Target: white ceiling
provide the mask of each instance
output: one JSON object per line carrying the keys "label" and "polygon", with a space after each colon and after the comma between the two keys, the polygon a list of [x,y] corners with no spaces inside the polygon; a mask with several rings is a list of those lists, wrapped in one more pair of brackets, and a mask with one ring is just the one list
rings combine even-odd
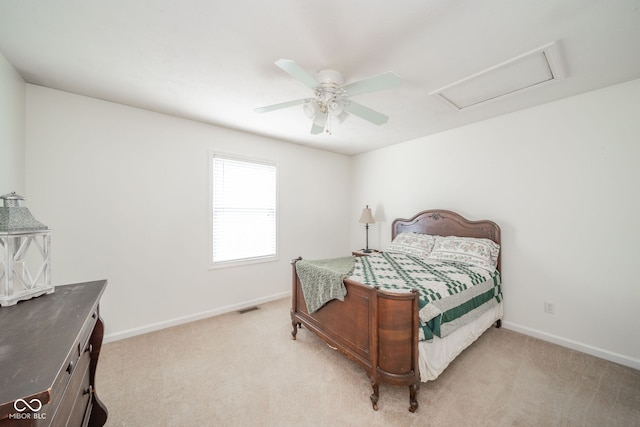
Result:
{"label": "white ceiling", "polygon": [[[454,127],[640,77],[640,0],[401,0],[332,0],[312,1],[290,0],[114,0],[98,2],[82,0],[1,0],[0,5],[0,51],[27,82],[61,90],[347,154],[360,153],[438,132]],[[343,124],[333,126],[332,134],[309,135],[311,123],[298,106],[263,114],[254,113],[253,108],[311,96],[311,90],[274,65],[275,59],[293,59],[311,74],[320,69],[340,70],[347,83],[388,71],[396,72],[403,80],[399,88],[357,96],[353,99],[391,117],[387,123],[379,127],[352,115]],[[556,40],[566,77],[554,83],[458,112],[429,93],[452,83]]]}

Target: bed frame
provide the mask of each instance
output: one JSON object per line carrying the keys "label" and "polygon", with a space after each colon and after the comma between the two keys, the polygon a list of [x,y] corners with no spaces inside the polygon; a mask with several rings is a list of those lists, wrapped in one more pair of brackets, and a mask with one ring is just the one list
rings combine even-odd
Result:
{"label": "bed frame", "polygon": [[[418,294],[416,290],[409,293],[391,293],[347,279],[343,280],[347,290],[344,301],[332,300],[313,314],[309,315],[295,267],[299,258],[292,261],[293,271],[291,320],[293,328],[292,334],[294,341],[299,328],[303,325],[323,339],[330,347],[341,352],[364,368],[370,379],[373,392],[370,397],[374,410],[378,410],[379,382],[400,386],[409,386],[410,411],[414,412],[418,408],[417,393],[420,387],[420,374],[418,364]],[[470,221],[458,214],[447,210],[428,210],[419,213],[409,219],[396,219],[392,224],[392,239],[402,232],[414,232],[434,235],[488,238],[500,244],[500,229],[493,221]],[[496,268],[500,269],[500,257]]]}

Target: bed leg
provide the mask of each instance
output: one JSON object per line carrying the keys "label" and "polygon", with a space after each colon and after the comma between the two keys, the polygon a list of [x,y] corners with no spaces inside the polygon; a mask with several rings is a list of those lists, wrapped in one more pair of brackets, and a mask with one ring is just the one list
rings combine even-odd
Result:
{"label": "bed leg", "polygon": [[294,340],[296,340],[297,330],[302,326],[301,323],[293,321],[292,320],[292,325],[293,329],[291,333],[293,341]]}
{"label": "bed leg", "polygon": [[373,392],[370,396],[371,401],[373,406],[373,409],[377,411],[378,407],[377,403],[379,399],[379,384],[376,382],[372,380],[371,384],[372,386]]}
{"label": "bed leg", "polygon": [[495,327],[497,328],[501,328],[501,319],[498,319],[495,323]]}
{"label": "bed leg", "polygon": [[416,411],[419,405],[417,399],[417,393],[420,387],[420,383],[416,383],[409,386],[410,398],[410,404],[409,411],[413,413]]}

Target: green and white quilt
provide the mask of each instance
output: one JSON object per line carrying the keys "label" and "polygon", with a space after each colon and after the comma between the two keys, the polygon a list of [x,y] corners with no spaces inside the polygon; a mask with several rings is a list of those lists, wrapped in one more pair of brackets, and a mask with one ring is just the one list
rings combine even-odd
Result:
{"label": "green and white quilt", "polygon": [[444,262],[392,252],[385,252],[357,258],[352,275],[348,278],[370,286],[377,286],[383,290],[394,292],[410,292],[413,288],[417,289],[419,296],[420,340],[432,341],[433,336],[444,337],[458,328],[473,321],[488,309],[498,304],[502,300],[501,285],[501,277],[498,271],[492,272],[482,268],[461,263]]}

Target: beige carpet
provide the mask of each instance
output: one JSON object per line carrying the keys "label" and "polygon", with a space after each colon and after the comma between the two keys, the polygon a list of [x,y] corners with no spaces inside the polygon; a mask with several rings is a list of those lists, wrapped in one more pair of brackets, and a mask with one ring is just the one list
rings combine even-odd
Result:
{"label": "beige carpet", "polygon": [[369,398],[371,387],[363,369],[328,347],[307,329],[299,330],[297,342],[290,337],[289,299],[263,304],[259,310],[244,314],[232,313],[104,345],[98,367],[96,390],[109,409],[108,426],[464,426],[640,426],[640,371],[622,366],[503,329],[492,328],[467,350],[434,382],[423,383],[418,395],[420,406],[415,414],[408,412],[408,388],[381,385],[379,411],[373,411]]}

